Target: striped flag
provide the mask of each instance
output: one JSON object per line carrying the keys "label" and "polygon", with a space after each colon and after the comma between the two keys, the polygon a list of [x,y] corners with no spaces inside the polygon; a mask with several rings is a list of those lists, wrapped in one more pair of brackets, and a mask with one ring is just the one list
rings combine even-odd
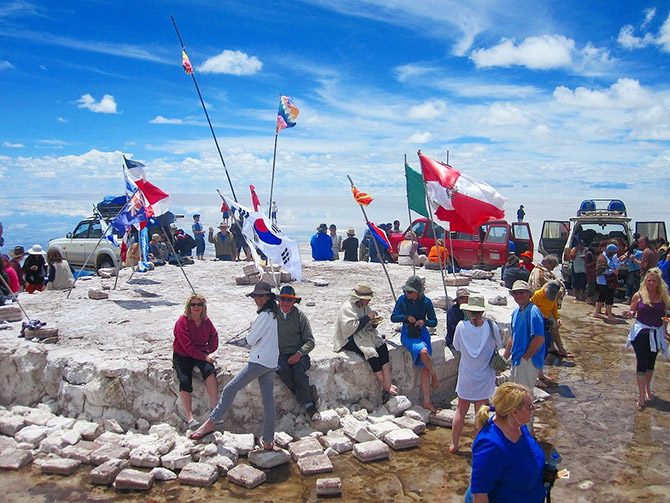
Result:
{"label": "striped flag", "polygon": [[280,102],[277,116],[276,135],[282,130],[286,128],[295,127],[297,118],[299,114],[299,110],[293,103],[289,97],[285,96],[280,96]]}
{"label": "striped flag", "polygon": [[353,196],[356,202],[357,203],[363,206],[367,206],[374,200],[373,197],[368,194],[358,190],[355,186],[352,186],[352,190]]}

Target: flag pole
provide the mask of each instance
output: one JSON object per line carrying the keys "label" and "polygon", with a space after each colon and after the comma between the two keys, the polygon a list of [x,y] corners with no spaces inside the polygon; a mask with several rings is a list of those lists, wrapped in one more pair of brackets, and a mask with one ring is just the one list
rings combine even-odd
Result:
{"label": "flag pole", "polygon": [[271,183],[270,192],[270,196],[268,210],[268,218],[271,219],[272,206],[273,200],[273,190],[275,174],[275,169],[276,157],[278,138],[278,132],[276,132],[274,142],[274,147],[272,167]]}
{"label": "flag pole", "polygon": [[[181,257],[176,252],[169,237],[166,236],[166,240],[172,254],[176,257],[179,267],[194,295],[196,294],[196,292],[188,277],[185,272],[182,264]],[[127,280],[130,281],[130,278]],[[134,270],[133,273],[134,275]],[[131,276],[132,278],[132,273]]]}
{"label": "flag pole", "polygon": [[[385,264],[383,255],[382,254],[378,243],[375,237],[371,233],[371,239],[374,243],[377,253],[378,258],[379,258],[390,287],[394,300],[394,301],[398,301],[389,275]],[[369,220],[365,211],[364,205],[358,203],[361,209],[365,220],[366,221],[366,225],[369,224]],[[352,188],[355,188],[354,183],[351,177],[348,174],[347,177],[350,182]]]}
{"label": "flag pole", "polygon": [[[409,191],[407,190],[409,182],[409,180],[407,177],[407,157],[405,153],[404,158],[405,167],[404,165],[405,172],[406,184],[406,191],[408,210],[408,216],[410,228],[411,228],[412,219],[411,215],[411,211],[409,197]],[[413,257],[412,259],[412,263],[413,275],[416,275],[416,265]],[[412,233],[412,249],[414,242],[414,233]]]}
{"label": "flag pole", "polygon": [[[205,115],[221,161],[234,199],[237,203],[237,199],[230,176],[228,171],[216,136],[200,90],[195,77],[193,70],[190,74],[202,106]],[[185,48],[175,20],[171,15],[171,19],[180,43],[183,52],[185,52]]]}
{"label": "flag pole", "polygon": [[[18,299],[18,292],[17,294],[13,294],[14,300],[18,305],[20,309],[26,317],[30,323],[32,321],[30,317],[25,310],[21,304]],[[2,275],[0,275],[0,279],[5,287],[9,292],[12,292],[11,288],[7,282]]]}

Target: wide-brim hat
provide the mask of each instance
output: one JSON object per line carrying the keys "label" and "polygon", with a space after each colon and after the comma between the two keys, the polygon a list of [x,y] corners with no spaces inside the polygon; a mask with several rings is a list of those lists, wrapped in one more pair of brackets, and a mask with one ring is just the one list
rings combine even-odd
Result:
{"label": "wide-brim hat", "polygon": [[355,235],[355,231],[354,228],[350,228],[348,229],[347,229],[346,233],[348,234],[346,235],[351,235],[351,236]]}
{"label": "wide-brim hat", "polygon": [[28,250],[28,254],[33,255],[46,255],[46,253],[39,244],[36,244]]}
{"label": "wide-brim hat", "polygon": [[362,300],[370,300],[374,297],[374,293],[372,289],[366,284],[359,283],[352,291],[351,294],[352,296]]}
{"label": "wide-brim hat", "polygon": [[152,240],[156,240],[160,239],[160,235],[158,234],[153,234],[152,236]]}
{"label": "wide-brim hat", "polygon": [[510,290],[511,292],[520,291],[527,291],[533,294],[533,290],[532,290],[527,282],[522,280],[516,280],[513,284],[512,288]]}
{"label": "wide-brim hat", "polygon": [[512,254],[508,257],[506,265],[509,266],[518,265],[520,262],[519,257],[516,257],[518,256]]}
{"label": "wide-brim hat", "polygon": [[408,278],[405,284],[402,288],[404,292],[416,292],[421,293],[424,291],[424,287],[422,279],[418,276],[414,275]]}
{"label": "wide-brim hat", "polygon": [[462,304],[460,307],[461,310],[477,312],[483,312],[486,310],[484,297],[481,295],[470,295],[467,304]]}
{"label": "wide-brim hat", "polygon": [[25,255],[25,250],[23,246],[15,246],[15,248],[9,253],[12,258],[21,256]]}
{"label": "wide-brim hat", "polygon": [[276,294],[272,291],[272,287],[268,282],[260,281],[255,285],[254,290],[246,295],[247,297],[251,297],[263,295],[267,295],[274,299],[276,298]]}
{"label": "wide-brim hat", "polygon": [[288,285],[286,285],[282,287],[280,291],[279,298],[290,299],[294,300],[296,303],[300,303],[301,299],[301,297],[297,296],[295,290],[292,286]]}
{"label": "wide-brim hat", "polygon": [[456,298],[468,297],[472,294],[471,293],[467,288],[461,287],[462,288],[458,288],[456,292]]}
{"label": "wide-brim hat", "polygon": [[326,232],[328,229],[327,225],[324,223],[323,223],[319,225],[316,230],[319,231]]}
{"label": "wide-brim hat", "polygon": [[226,228],[230,226],[227,223],[221,222],[218,227],[220,228],[222,227],[226,227]]}

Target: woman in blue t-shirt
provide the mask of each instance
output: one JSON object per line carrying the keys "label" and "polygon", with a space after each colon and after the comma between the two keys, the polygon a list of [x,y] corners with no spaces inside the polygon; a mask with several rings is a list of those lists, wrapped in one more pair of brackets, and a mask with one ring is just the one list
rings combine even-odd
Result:
{"label": "woman in blue t-shirt", "polygon": [[[512,502],[539,503],[544,501],[545,495],[543,480],[543,470],[545,463],[545,456],[540,446],[530,434],[524,423],[529,423],[533,407],[532,395],[524,386],[514,383],[504,383],[496,391],[492,398],[492,405],[481,406],[476,416],[476,426],[481,429],[472,446],[473,457],[471,483],[466,495],[466,501],[483,502]],[[496,412],[493,417],[489,419],[489,412]]]}

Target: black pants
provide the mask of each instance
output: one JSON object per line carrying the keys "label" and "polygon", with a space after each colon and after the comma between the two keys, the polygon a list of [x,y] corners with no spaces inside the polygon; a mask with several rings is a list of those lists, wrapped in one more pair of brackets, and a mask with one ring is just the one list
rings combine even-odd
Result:
{"label": "black pants", "polygon": [[278,362],[279,366],[277,373],[282,381],[294,394],[298,402],[303,405],[313,403],[311,393],[309,382],[309,378],[306,372],[311,366],[309,355],[302,355],[299,361],[293,365],[288,364],[288,358],[293,354],[280,354]]}
{"label": "black pants", "polygon": [[606,285],[601,285],[597,284],[596,289],[598,294],[597,301],[602,302],[606,305],[612,306],[614,302],[614,289],[610,288]]}
{"label": "black pants", "polygon": [[194,367],[198,367],[204,380],[210,375],[216,375],[216,371],[213,365],[207,361],[194,359],[190,357],[173,353],[173,366],[176,372],[179,382],[179,387],[180,391],[184,391],[192,393],[192,374]]}
{"label": "black pants", "polygon": [[[650,348],[650,338],[654,335],[647,329],[645,329],[640,331],[632,342],[632,345],[635,352],[637,362],[636,371],[639,374],[643,374],[654,371],[656,358],[659,352],[652,352]],[[663,337],[663,336],[656,331],[656,337]],[[657,347],[660,347],[660,345],[657,340]]]}
{"label": "black pants", "polygon": [[[383,344],[375,349],[378,355],[379,356],[371,358],[367,360],[371,367],[374,372],[381,372],[384,364],[389,363],[389,355],[387,345]],[[353,340],[354,339],[349,339],[348,343],[341,349],[349,350],[354,352],[360,355],[365,358],[364,354],[358,347]]]}

